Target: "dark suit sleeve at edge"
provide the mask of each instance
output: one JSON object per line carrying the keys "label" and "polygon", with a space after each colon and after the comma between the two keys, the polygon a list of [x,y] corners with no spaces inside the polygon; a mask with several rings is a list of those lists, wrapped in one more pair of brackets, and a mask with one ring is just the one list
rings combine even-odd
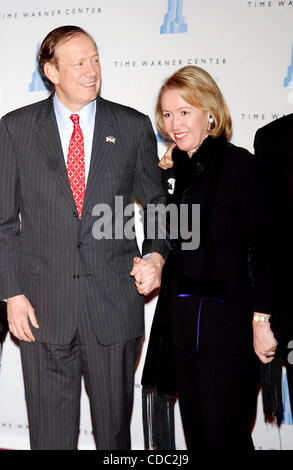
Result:
{"label": "dark suit sleeve at edge", "polygon": [[19,179],[15,155],[13,149],[12,139],[7,127],[5,117],[2,117],[0,124],[0,299],[11,297],[22,293],[21,287],[19,279],[16,244],[16,238],[20,228],[19,211],[19,198],[20,194]]}
{"label": "dark suit sleeve at edge", "polygon": [[251,241],[250,250],[251,271],[253,282],[253,310],[262,313],[273,315],[274,311],[273,294],[273,287],[271,283],[268,266],[269,256],[269,248],[267,242],[266,229],[267,231],[265,216],[266,208],[265,187],[262,150],[260,141],[261,139],[260,132],[257,131],[254,139],[255,161],[255,173],[254,182],[250,183],[256,190],[256,194],[255,198],[257,211],[256,212],[257,220],[255,236]]}

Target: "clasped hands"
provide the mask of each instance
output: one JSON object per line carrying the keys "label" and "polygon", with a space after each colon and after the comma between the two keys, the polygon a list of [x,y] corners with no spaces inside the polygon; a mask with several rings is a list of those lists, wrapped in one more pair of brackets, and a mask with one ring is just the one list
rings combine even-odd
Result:
{"label": "clasped hands", "polygon": [[161,283],[161,277],[164,260],[162,256],[159,253],[153,252],[146,258],[135,257],[133,261],[133,266],[130,275],[134,277],[136,287],[139,293],[143,295],[147,295],[151,293],[156,288],[160,287]]}

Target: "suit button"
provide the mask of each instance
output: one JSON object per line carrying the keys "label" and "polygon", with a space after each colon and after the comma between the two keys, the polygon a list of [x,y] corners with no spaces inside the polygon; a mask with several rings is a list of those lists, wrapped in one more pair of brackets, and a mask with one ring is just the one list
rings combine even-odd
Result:
{"label": "suit button", "polygon": [[80,277],[80,275],[78,274],[73,274],[73,278],[75,279],[79,279]]}
{"label": "suit button", "polygon": [[82,242],[77,242],[77,248],[79,248],[84,244]]}
{"label": "suit button", "polygon": [[74,211],[73,213],[73,217],[78,218],[78,213]]}

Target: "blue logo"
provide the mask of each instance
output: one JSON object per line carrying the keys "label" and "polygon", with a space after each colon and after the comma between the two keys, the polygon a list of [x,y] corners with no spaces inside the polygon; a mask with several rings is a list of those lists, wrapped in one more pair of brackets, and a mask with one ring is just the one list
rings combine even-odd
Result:
{"label": "blue logo", "polygon": [[177,33],[187,33],[187,23],[185,23],[185,18],[182,14],[183,4],[183,0],[168,0],[168,10],[164,17],[164,22],[161,26],[160,30],[160,34]]}
{"label": "blue logo", "polygon": [[160,135],[162,134],[158,133],[156,134],[157,142],[162,142],[160,143],[164,142],[167,143],[171,142],[171,139],[168,139]]}
{"label": "blue logo", "polygon": [[[43,77],[41,76],[36,58],[35,65],[35,69],[32,75],[32,80],[30,84],[29,85],[29,90],[30,92],[37,91],[48,91],[48,88]],[[36,55],[37,55],[40,45],[38,42],[37,46],[37,50]]]}
{"label": "blue logo", "polygon": [[284,78],[284,87],[293,88],[293,45],[292,43],[291,61],[291,63],[288,68],[287,77]]}
{"label": "blue logo", "polygon": [[284,373],[283,386],[283,415],[282,424],[293,425],[293,421],[291,407],[289,393],[288,384],[287,373]]}

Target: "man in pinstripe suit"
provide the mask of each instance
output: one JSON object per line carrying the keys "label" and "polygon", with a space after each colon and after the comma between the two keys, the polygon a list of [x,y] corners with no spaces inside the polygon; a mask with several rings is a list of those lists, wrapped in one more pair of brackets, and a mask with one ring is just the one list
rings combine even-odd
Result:
{"label": "man in pinstripe suit", "polygon": [[[135,195],[145,209],[148,203],[164,203],[157,160],[155,137],[148,117],[130,108],[96,97],[100,84],[100,68],[96,46],[92,38],[78,27],[67,26],[54,29],[43,41],[38,58],[41,71],[54,86],[55,92],[47,99],[12,112],[3,117],[0,126],[0,296],[7,299],[9,329],[20,341],[32,449],[76,449],[78,438],[81,376],[82,371],[89,395],[93,428],[97,449],[130,449],[129,425],[132,407],[134,370],[144,329],[144,296],[160,285],[161,270],[167,253],[165,241],[155,237],[144,240],[142,258],[139,253],[136,240],[130,237],[97,238],[93,236],[93,208],[100,204],[107,205],[115,215],[115,195],[123,196],[123,208],[132,203]],[[86,187],[81,215],[79,215],[67,172],[68,145],[73,131],[72,113],[78,114],[84,141],[84,160]]]}

